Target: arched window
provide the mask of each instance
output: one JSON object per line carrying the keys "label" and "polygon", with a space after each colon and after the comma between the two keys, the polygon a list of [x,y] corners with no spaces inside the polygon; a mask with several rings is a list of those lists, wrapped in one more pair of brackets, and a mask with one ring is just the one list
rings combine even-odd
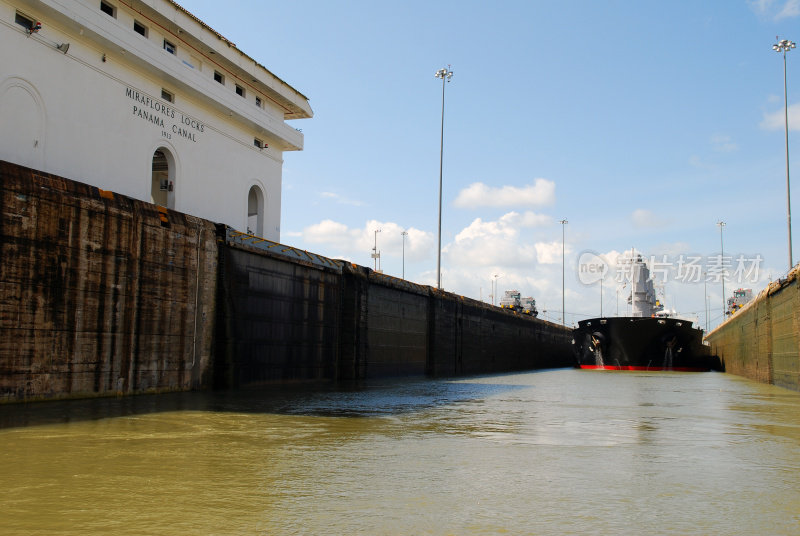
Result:
{"label": "arched window", "polygon": [[172,209],[174,209],[175,203],[175,193],[174,189],[175,171],[174,160],[171,153],[165,148],[161,147],[154,152],[152,162],[151,202],[157,205]]}
{"label": "arched window", "polygon": [[247,233],[259,236],[263,236],[264,217],[264,197],[260,188],[254,185],[249,189],[248,198]]}

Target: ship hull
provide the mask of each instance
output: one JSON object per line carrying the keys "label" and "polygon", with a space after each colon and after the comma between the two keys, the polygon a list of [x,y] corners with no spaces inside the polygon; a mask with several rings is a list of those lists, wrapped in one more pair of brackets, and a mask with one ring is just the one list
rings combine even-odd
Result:
{"label": "ship hull", "polygon": [[710,348],[702,343],[702,331],[693,327],[690,321],[672,318],[611,317],[590,319],[580,322],[573,332],[573,346],[577,367],[588,369],[656,371],[664,370],[701,372],[721,369],[720,360],[710,354]]}

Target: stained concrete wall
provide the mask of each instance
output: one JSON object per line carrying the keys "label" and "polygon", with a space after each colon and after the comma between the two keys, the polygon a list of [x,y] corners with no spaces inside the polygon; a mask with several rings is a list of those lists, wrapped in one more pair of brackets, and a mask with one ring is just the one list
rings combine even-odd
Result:
{"label": "stained concrete wall", "polygon": [[204,221],[49,174],[0,161],[0,401],[106,395],[201,388],[208,383],[216,277],[216,243],[214,226]]}
{"label": "stained concrete wall", "polygon": [[448,376],[572,366],[571,329],[375,272],[367,268],[342,261],[312,262],[312,254],[263,240],[260,248],[248,244],[257,241],[251,236],[243,242],[230,238],[238,233],[222,229],[220,236],[226,243],[220,264],[220,317],[217,324],[218,360],[215,375],[218,387],[248,387],[277,382],[327,380],[349,380],[413,375]]}
{"label": "stained concrete wall", "polygon": [[[220,261],[216,356],[214,370],[215,386],[219,388],[234,388],[273,383],[335,379],[336,358],[339,325],[341,284],[339,271],[332,268],[318,268],[301,259],[294,260],[265,250],[258,250],[247,246],[229,247],[223,246],[220,251]],[[227,229],[221,227],[223,241]]]}
{"label": "stained concrete wall", "polygon": [[572,330],[540,319],[491,306],[475,300],[432,289],[430,307],[430,374],[437,376],[476,374],[574,366],[571,343]]}
{"label": "stained concrete wall", "polygon": [[350,380],[418,375],[445,376],[571,366],[570,329],[375,272],[367,268],[327,258],[60,177],[0,162],[2,205],[0,233],[0,402],[194,389],[256,387],[278,383]]}
{"label": "stained concrete wall", "polygon": [[[219,288],[220,292],[215,375],[217,388],[256,387],[263,384],[323,380],[348,380],[425,374],[428,354],[428,288],[381,275],[366,268],[341,261],[329,260],[328,265],[309,262],[308,253],[285,246],[259,248],[229,241],[221,252]],[[221,236],[230,236],[230,229],[221,229]]]}
{"label": "stained concrete wall", "polygon": [[798,282],[799,268],[794,268],[785,279],[774,282],[749,304],[737,312],[724,323],[708,334],[706,338],[711,345],[712,352],[719,356],[724,366],[725,371],[761,382],[773,384],[800,392],[800,286]]}
{"label": "stained concrete wall", "polygon": [[366,304],[366,332],[367,340],[361,377],[375,377],[421,375],[428,371],[430,358],[429,353],[429,314],[430,287],[420,285],[365,269],[369,275],[369,283]]}

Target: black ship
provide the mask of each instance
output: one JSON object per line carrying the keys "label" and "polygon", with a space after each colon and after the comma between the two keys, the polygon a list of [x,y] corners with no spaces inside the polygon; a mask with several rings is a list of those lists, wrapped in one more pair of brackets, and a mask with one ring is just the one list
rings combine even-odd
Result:
{"label": "black ship", "polygon": [[708,371],[721,369],[719,358],[711,355],[710,348],[702,342],[703,331],[693,326],[690,320],[670,317],[663,312],[663,306],[656,299],[652,281],[649,277],[649,270],[639,254],[629,261],[631,265],[631,294],[628,301],[631,305],[632,316],[587,319],[579,322],[573,333],[573,346],[578,367],[585,369],[628,370],[654,371],[659,370],[686,371]]}

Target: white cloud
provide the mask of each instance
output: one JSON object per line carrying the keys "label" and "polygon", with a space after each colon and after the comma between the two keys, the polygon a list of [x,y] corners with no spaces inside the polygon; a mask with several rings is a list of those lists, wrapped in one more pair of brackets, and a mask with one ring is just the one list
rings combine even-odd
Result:
{"label": "white cloud", "polygon": [[[538,242],[534,244],[538,262],[544,264],[560,264],[562,260],[562,241],[553,241],[551,242]],[[568,244],[564,244],[564,255],[570,253],[571,249]]]}
{"label": "white cloud", "polygon": [[509,266],[529,265],[535,261],[535,253],[530,247],[519,244],[519,229],[525,224],[538,219],[535,215],[526,217],[515,212],[509,212],[496,221],[484,221],[480,218],[476,218],[472,223],[456,235],[453,242],[442,248],[447,257],[447,261],[451,265],[467,267],[472,266],[488,266],[499,263]]}
{"label": "white cloud", "polygon": [[692,155],[689,159],[689,165],[696,168],[703,169],[710,169],[713,168],[700,157],[696,155]]}
{"label": "white cloud", "polygon": [[484,266],[497,262],[516,264],[520,263],[524,264],[533,262],[536,258],[534,251],[528,246],[522,246],[518,244],[520,229],[545,225],[551,221],[550,217],[530,212],[522,214],[511,211],[495,221],[487,221],[477,218],[455,236],[453,243],[443,248],[448,255],[449,260],[461,264]]}
{"label": "white cloud", "polygon": [[463,208],[490,207],[537,206],[549,206],[555,202],[555,182],[539,178],[533,184],[525,187],[505,186],[494,188],[480,182],[474,183],[459,193],[454,203],[455,206]]}
{"label": "white cloud", "polygon": [[667,220],[658,216],[649,210],[643,209],[637,209],[632,213],[631,218],[634,225],[638,227],[651,228],[663,226],[669,222]]}
{"label": "white cloud", "polygon": [[[783,107],[781,109],[775,112],[765,114],[759,126],[766,130],[785,130],[785,117]],[[800,129],[800,103],[788,105],[788,122],[790,130],[796,130]]]}
{"label": "white cloud", "polygon": [[516,225],[520,227],[541,227],[549,225],[553,219],[549,216],[535,213],[531,211],[527,211],[521,215],[514,212],[509,213],[504,216],[511,225]]}
{"label": "white cloud", "polygon": [[311,243],[326,244],[343,244],[351,242],[355,237],[352,232],[346,225],[327,219],[315,224],[309,226],[304,229],[302,234],[305,240]]}
{"label": "white cloud", "polygon": [[[404,255],[407,260],[412,261],[419,260],[429,257],[434,245],[434,234],[414,228],[404,229],[407,233],[404,245],[402,232],[404,228],[394,222],[380,222],[376,220],[367,221],[363,228],[350,228],[344,224],[329,219],[304,228],[302,235],[306,242],[314,244],[325,244],[328,251],[335,250],[342,252],[336,258],[367,258],[377,243],[377,247],[383,257],[390,256],[400,257]],[[376,235],[375,230],[381,230]]]}
{"label": "white cloud", "polygon": [[749,0],[748,4],[755,13],[760,16],[778,21],[800,15],[800,0],[787,0],[784,2],[778,2],[774,0]]}
{"label": "white cloud", "polygon": [[731,152],[738,150],[738,145],[731,140],[730,136],[722,135],[714,135],[711,139],[711,143],[714,150],[718,152],[722,152],[726,153]]}
{"label": "white cloud", "polygon": [[[408,233],[405,240],[405,258],[411,262],[425,260],[423,259],[431,258],[432,254],[435,250],[435,235],[415,228],[410,228],[405,231]],[[402,234],[400,238],[401,244],[401,256],[402,254]]]}
{"label": "white cloud", "polygon": [[748,0],[748,4],[752,10],[758,14],[762,14],[767,13],[774,1],[775,0]]}
{"label": "white cloud", "polygon": [[[531,295],[538,299],[555,291],[551,281],[556,271],[550,266],[541,264],[540,256],[532,235],[524,229],[552,225],[552,218],[531,212],[519,213],[511,211],[496,220],[475,219],[457,234],[451,242],[443,247],[442,286],[446,290],[490,302],[493,285],[497,294],[495,301],[507,290],[517,290],[526,296]],[[435,285],[436,273],[431,270],[421,274],[419,282]],[[560,265],[561,240],[558,244],[558,261]],[[561,234],[554,229],[553,234]]]}
{"label": "white cloud", "polygon": [[351,250],[353,243],[358,240],[358,231],[349,229],[346,225],[327,219],[305,228],[302,233],[302,235],[305,241],[313,244],[324,244],[331,249],[346,251]]}
{"label": "white cloud", "polygon": [[[506,290],[517,290],[538,300],[540,309],[551,303],[551,309],[560,309],[561,275],[561,232],[550,217],[530,211],[520,213],[511,211],[494,220],[475,219],[457,233],[449,243],[444,243],[442,253],[442,287],[450,292],[490,302],[494,280],[498,297]],[[382,256],[382,267],[388,275],[400,276],[403,265],[407,279],[426,285],[436,286],[436,234],[412,228],[408,229],[405,244],[405,265],[399,263],[402,252],[402,227],[396,223],[371,220],[356,228],[331,220],[323,220],[304,229],[302,234],[307,247],[329,257],[345,259],[370,268],[374,265],[369,256],[375,243],[375,229],[382,229],[377,235],[377,246]],[[553,234],[554,242],[536,241],[530,229],[537,229],[537,233]],[[572,251],[570,244],[566,244],[566,254]],[[568,270],[570,258],[566,259]]]}
{"label": "white cloud", "polygon": [[607,287],[611,288],[615,287],[620,288],[627,287],[624,283],[625,279],[620,274],[630,270],[630,260],[633,252],[644,255],[643,253],[635,248],[631,248],[620,252],[615,250],[595,255],[606,262],[607,268],[602,278]]}
{"label": "white cloud", "polygon": [[[729,153],[738,151],[740,146],[729,136],[721,134],[714,134],[709,140],[712,150],[718,153]],[[697,155],[691,155],[688,160],[689,165],[696,168],[705,170],[714,169],[712,165],[701,157]],[[765,126],[763,122],[761,126]]]}
{"label": "white cloud", "polygon": [[327,219],[303,229],[303,235],[307,241],[314,243],[321,243],[341,241],[343,235],[350,234],[346,225]]}
{"label": "white cloud", "polygon": [[[395,222],[380,222],[376,220],[369,220],[361,232],[363,237],[360,243],[371,251],[376,245],[383,258],[390,256],[399,258],[405,256],[406,260],[411,262],[430,258],[435,249],[435,234],[414,228],[405,228]],[[408,233],[403,240],[403,230]],[[375,233],[375,229],[380,229],[379,233]]]}
{"label": "white cloud", "polygon": [[476,238],[484,238],[488,237],[506,239],[513,238],[518,232],[516,228],[505,225],[504,226],[500,220],[485,222],[480,218],[476,218],[471,224],[456,235],[455,240],[456,243],[463,242]]}
{"label": "white cloud", "polygon": [[800,15],[800,0],[788,0],[775,18],[775,20],[781,20],[787,18],[791,18]]}

